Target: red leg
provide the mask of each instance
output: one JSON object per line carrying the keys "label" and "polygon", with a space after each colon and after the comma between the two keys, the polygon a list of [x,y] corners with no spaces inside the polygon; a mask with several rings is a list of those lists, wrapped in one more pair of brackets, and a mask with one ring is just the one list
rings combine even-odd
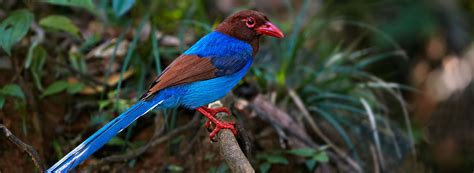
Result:
{"label": "red leg", "polygon": [[233,135],[237,135],[237,132],[234,127],[235,123],[231,122],[222,122],[218,120],[214,117],[217,113],[221,112],[225,112],[229,114],[230,116],[230,112],[227,108],[221,107],[223,108],[209,108],[202,106],[204,107],[198,107],[196,110],[200,112],[205,116],[209,119],[208,120],[205,125],[207,129],[209,126],[210,122],[214,123],[216,126],[212,132],[210,134],[210,139],[213,140],[216,134],[222,129],[229,129],[235,134]]}
{"label": "red leg", "polygon": [[[203,106],[199,107],[201,108],[205,111],[212,115],[213,116],[214,116],[218,113],[220,112],[224,112],[228,114],[230,117],[231,113],[230,110],[225,107],[214,108],[210,108]],[[205,124],[205,128],[209,129],[211,121],[209,120],[211,119],[208,119]],[[200,112],[202,113],[201,110]]]}

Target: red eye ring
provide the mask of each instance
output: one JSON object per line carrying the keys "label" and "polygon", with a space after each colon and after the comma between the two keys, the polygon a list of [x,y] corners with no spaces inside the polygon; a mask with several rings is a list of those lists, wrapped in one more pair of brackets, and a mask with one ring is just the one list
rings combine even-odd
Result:
{"label": "red eye ring", "polygon": [[252,28],[254,27],[256,23],[254,18],[253,17],[249,17],[245,20],[246,22],[247,27]]}

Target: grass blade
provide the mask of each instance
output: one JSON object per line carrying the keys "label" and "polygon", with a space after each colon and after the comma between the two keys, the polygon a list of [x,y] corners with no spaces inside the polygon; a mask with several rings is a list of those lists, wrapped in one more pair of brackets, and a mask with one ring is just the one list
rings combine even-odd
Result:
{"label": "grass blade", "polygon": [[358,161],[359,159],[359,157],[357,153],[357,150],[355,150],[355,147],[353,143],[343,127],[341,125],[334,117],[334,116],[330,114],[330,113],[319,108],[314,106],[310,106],[308,109],[317,113],[320,115],[330,123],[336,130],[340,135],[348,147],[350,151],[356,151],[354,152],[354,156]]}
{"label": "grass blade", "polygon": [[158,42],[155,32],[156,34],[156,27],[154,26],[153,25],[151,35],[152,49],[153,57],[155,64],[156,70],[156,74],[158,75],[160,74],[162,70],[161,68],[160,51],[158,47]]}
{"label": "grass blade", "polygon": [[382,169],[386,168],[385,167],[383,155],[381,148],[380,140],[376,124],[375,120],[375,116],[372,110],[372,109],[366,100],[362,98],[360,98],[360,100],[366,111],[371,127],[373,134],[374,141],[376,145],[378,156],[379,154],[379,161]]}

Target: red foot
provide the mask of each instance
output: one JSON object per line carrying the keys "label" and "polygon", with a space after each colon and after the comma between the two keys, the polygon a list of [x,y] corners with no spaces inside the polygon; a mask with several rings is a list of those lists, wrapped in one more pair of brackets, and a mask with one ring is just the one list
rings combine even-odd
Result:
{"label": "red foot", "polygon": [[214,117],[217,113],[222,112],[224,112],[228,114],[229,115],[231,115],[229,110],[228,109],[223,107],[219,108],[210,108],[202,106],[203,107],[198,107],[196,110],[200,112],[205,116],[209,119],[208,120],[205,125],[205,127],[209,129],[210,123],[211,122],[215,124],[216,126],[209,136],[212,141],[215,141],[214,138],[217,133],[222,129],[229,129],[235,134],[233,135],[237,135],[237,132],[235,128],[234,127],[235,123],[233,122],[222,122],[218,120]]}
{"label": "red foot", "polygon": [[[224,112],[228,115],[230,116],[231,114],[230,110],[224,107],[214,108],[209,108],[204,106],[200,107],[205,110],[208,113],[212,115],[213,118],[217,113]],[[205,124],[205,126],[208,130],[210,127],[211,121],[212,120],[208,119]],[[204,114],[204,113],[200,111],[200,112]]]}

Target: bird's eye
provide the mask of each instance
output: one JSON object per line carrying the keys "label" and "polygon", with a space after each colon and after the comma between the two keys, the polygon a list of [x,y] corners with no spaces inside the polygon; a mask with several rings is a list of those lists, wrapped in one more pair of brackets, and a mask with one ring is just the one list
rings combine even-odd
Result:
{"label": "bird's eye", "polygon": [[246,23],[247,27],[252,28],[255,26],[255,21],[253,17],[249,17],[248,19],[247,17]]}

